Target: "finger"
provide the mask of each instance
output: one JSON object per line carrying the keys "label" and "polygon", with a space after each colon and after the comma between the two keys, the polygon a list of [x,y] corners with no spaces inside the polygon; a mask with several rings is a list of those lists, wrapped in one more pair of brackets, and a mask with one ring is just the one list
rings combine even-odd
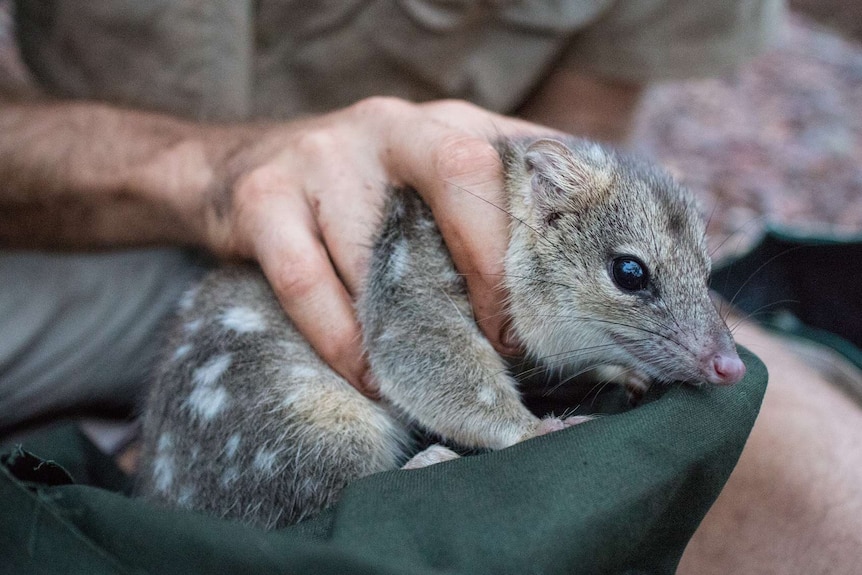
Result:
{"label": "finger", "polygon": [[[506,293],[503,287],[504,267],[503,262],[508,241],[508,227],[514,221],[504,208],[502,166],[497,153],[489,143],[503,138],[536,135],[562,134],[556,130],[518,119],[495,114],[468,103],[451,100],[423,104],[420,108],[438,122],[415,122],[411,125],[424,127],[425,131],[411,131],[412,142],[423,142],[425,137],[430,138],[423,148],[396,146],[396,150],[408,152],[395,160],[402,166],[413,166],[412,175],[404,175],[405,179],[419,178],[415,185],[432,208],[456,265],[467,277],[473,307],[480,327],[498,351],[504,354],[518,354],[520,345],[511,329],[510,319],[505,310]],[[432,161],[409,155],[434,150]]]}
{"label": "finger", "polygon": [[493,113],[466,102],[455,100],[445,100],[421,104],[422,109],[439,121],[452,127],[456,127],[462,131],[493,142],[507,137],[565,135],[563,131],[519,118]]}
{"label": "finger", "polygon": [[[290,205],[280,210],[269,204],[267,214],[262,218],[260,230],[267,230],[259,236],[256,243],[259,261],[283,308],[302,335],[306,338],[322,359],[362,393],[371,396],[375,392],[362,351],[362,339],[349,294],[336,273],[324,247],[315,233],[314,224],[307,206]],[[291,203],[287,198],[282,198],[283,203]]]}
{"label": "finger", "polygon": [[313,198],[313,207],[318,206],[313,214],[329,254],[330,259],[352,298],[356,300],[361,292],[366,280],[373,239],[380,224],[381,207],[386,194],[383,176],[363,180],[359,175],[348,179],[335,178],[327,185],[325,201],[317,201]]}
{"label": "finger", "polygon": [[503,262],[508,241],[509,216],[503,206],[502,166],[498,155],[489,142],[436,122],[419,122],[410,132],[409,137],[398,138],[390,148],[391,167],[399,174],[400,179],[413,185],[430,207],[458,270],[465,275],[477,324],[498,351],[509,354],[516,352],[506,340],[505,292],[502,281],[504,271]]}

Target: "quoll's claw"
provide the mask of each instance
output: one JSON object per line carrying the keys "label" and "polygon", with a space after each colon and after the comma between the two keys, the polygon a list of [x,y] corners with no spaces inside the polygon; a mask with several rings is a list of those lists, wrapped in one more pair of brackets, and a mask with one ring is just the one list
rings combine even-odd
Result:
{"label": "quoll's claw", "polygon": [[624,386],[629,393],[631,393],[642,396],[650,389],[651,381],[647,375],[635,372],[629,372],[623,382]]}
{"label": "quoll's claw", "polygon": [[596,418],[592,416],[572,416],[563,420],[564,427],[569,427],[590,421]]}
{"label": "quoll's claw", "polygon": [[594,418],[590,416],[572,416],[564,419],[554,418],[543,418],[537,427],[533,436],[538,436],[561,430],[576,425],[586,422]]}
{"label": "quoll's claw", "polygon": [[534,436],[539,436],[564,429],[566,426],[563,421],[557,418],[546,418],[541,420],[534,433]]}
{"label": "quoll's claw", "polygon": [[453,451],[439,444],[434,444],[416,455],[403,465],[402,469],[406,470],[423,468],[434,464],[458,458],[460,456]]}

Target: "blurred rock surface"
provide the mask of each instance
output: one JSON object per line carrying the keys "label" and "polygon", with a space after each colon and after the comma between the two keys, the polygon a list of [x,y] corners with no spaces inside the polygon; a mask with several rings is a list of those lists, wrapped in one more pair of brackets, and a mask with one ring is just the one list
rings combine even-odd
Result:
{"label": "blurred rock surface", "polygon": [[745,248],[767,224],[850,235],[862,233],[862,46],[802,17],[792,16],[783,45],[743,66],[730,76],[714,79],[702,79],[653,87],[646,98],[634,139],[635,147],[663,163],[700,196],[710,222],[709,231],[720,256]]}

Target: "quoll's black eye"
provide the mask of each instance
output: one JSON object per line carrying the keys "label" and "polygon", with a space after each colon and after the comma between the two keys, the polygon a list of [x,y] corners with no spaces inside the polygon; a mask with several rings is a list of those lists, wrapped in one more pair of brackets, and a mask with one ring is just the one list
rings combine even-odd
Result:
{"label": "quoll's black eye", "polygon": [[631,256],[619,256],[613,259],[611,266],[611,276],[618,287],[624,291],[631,292],[641,291],[647,288],[649,281],[649,273],[647,267],[638,259]]}

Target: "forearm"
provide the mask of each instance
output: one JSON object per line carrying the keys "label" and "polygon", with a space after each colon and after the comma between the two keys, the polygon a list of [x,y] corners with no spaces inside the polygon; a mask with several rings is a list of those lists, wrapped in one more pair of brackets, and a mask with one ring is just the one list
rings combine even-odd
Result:
{"label": "forearm", "polygon": [[95,247],[152,243],[200,243],[203,201],[212,183],[215,148],[209,144],[203,129],[190,123],[161,115],[122,110],[95,103],[46,102],[35,104],[3,103],[0,109],[0,245],[18,247]]}

